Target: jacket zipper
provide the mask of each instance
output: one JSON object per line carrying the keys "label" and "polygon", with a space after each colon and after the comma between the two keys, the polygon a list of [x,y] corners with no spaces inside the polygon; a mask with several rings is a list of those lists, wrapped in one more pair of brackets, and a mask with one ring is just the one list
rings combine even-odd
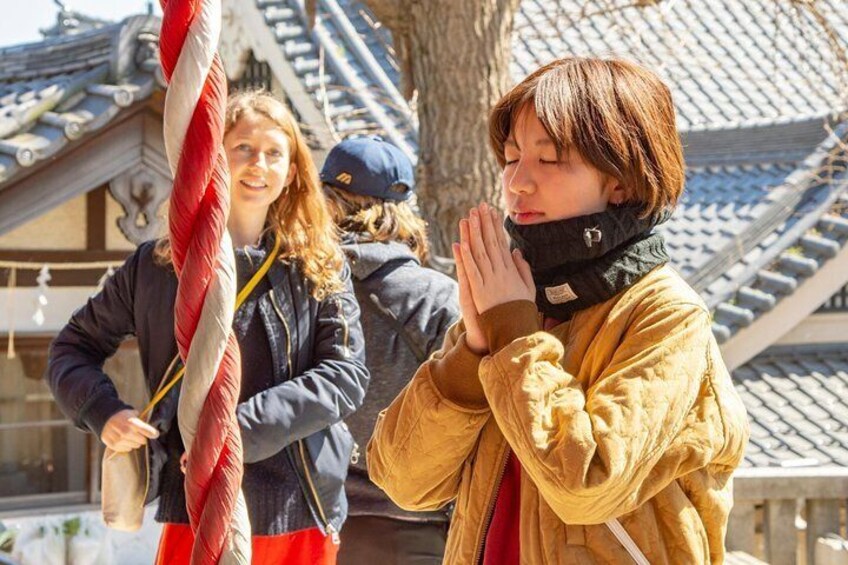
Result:
{"label": "jacket zipper", "polygon": [[[496,483],[493,499],[490,504],[486,516],[486,520],[482,538],[478,547],[474,562],[475,564],[482,565],[484,554],[485,543],[491,524],[495,507],[499,493],[501,484],[507,468],[511,449],[507,443],[506,453],[504,457]],[[570,321],[565,337],[565,341],[562,343],[567,343],[570,334],[571,322]]]}
{"label": "jacket zipper", "polygon": [[293,378],[291,362],[291,337],[288,324],[277,302],[273,289],[270,289],[269,294],[272,305],[277,314],[283,323],[286,334],[286,359],[288,375],[288,378]]}
{"label": "jacket zipper", "polygon": [[[339,533],[332,524],[328,521],[316,489],[312,480],[310,471],[308,467],[303,440],[298,440],[299,454],[301,458],[304,470],[305,477],[314,500],[317,509],[326,531],[331,537],[333,543],[337,545],[340,543]],[[293,378],[291,363],[291,336],[287,322],[278,305],[272,289],[269,293],[272,305],[283,324],[286,334],[286,354],[287,366],[289,378]]]}
{"label": "jacket zipper", "polygon": [[348,323],[344,311],[343,305],[340,299],[336,298],[336,301],[339,308],[340,314],[341,319],[343,327],[343,354],[345,358],[350,357],[349,342],[349,330]]}
{"label": "jacket zipper", "polygon": [[474,564],[482,564],[484,556],[484,551],[486,539],[490,528],[493,515],[503,478],[506,472],[510,451],[510,449],[507,445],[506,451],[495,485],[494,495],[486,513],[485,526],[483,530],[483,535],[477,549],[476,556],[474,560]]}
{"label": "jacket zipper", "polygon": [[333,543],[337,545],[340,543],[339,533],[327,518],[323,508],[311,477],[311,474],[308,468],[303,440],[298,440],[299,451],[304,469],[306,479],[312,493],[319,514],[327,532],[331,537]]}

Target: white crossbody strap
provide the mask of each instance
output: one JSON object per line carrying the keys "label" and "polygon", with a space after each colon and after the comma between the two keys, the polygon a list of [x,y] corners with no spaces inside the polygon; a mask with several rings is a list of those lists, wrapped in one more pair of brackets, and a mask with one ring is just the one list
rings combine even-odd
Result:
{"label": "white crossbody strap", "polygon": [[606,524],[616,538],[620,542],[637,565],[650,565],[650,563],[634,541],[616,518],[606,522]]}

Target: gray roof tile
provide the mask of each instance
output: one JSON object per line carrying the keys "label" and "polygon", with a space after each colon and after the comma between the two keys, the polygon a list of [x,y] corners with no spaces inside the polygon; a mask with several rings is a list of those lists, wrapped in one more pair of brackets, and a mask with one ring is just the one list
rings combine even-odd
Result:
{"label": "gray roof tile", "polygon": [[[801,281],[816,274],[820,268],[848,243],[848,209],[846,195],[846,179],[839,176],[830,184],[811,183],[788,216],[771,226],[771,232],[716,277],[700,277],[704,284],[698,289],[710,307],[714,309],[714,331],[720,343],[727,341],[740,329],[748,325],[748,321],[772,309],[776,303],[791,296]],[[690,281],[697,278],[697,274],[689,274]]]}
{"label": "gray roof tile", "polygon": [[[255,2],[296,74],[311,94],[317,106],[323,110],[339,137],[364,134],[380,134],[399,145],[414,159],[417,148],[417,119],[397,92],[399,74],[392,52],[390,36],[362,3],[356,0],[332,0],[320,3],[315,30],[309,31],[302,6],[294,0],[263,0]],[[325,55],[322,69],[322,49]]]}
{"label": "gray roof tile", "polygon": [[[514,59],[512,71],[516,81],[551,59],[568,55],[626,55],[656,68],[671,86],[678,108],[681,129],[717,129],[801,120],[826,115],[841,103],[836,80],[821,80],[821,76],[833,76],[834,55],[823,40],[817,23],[806,10],[789,11],[783,3],[766,0],[717,0],[710,2],[684,0],[674,3],[670,11],[663,2],[656,7],[636,8],[635,3],[611,2],[606,6],[629,6],[605,14],[598,4],[577,0],[523,0],[517,15],[513,43]],[[848,41],[848,15],[837,0],[827,0],[816,3],[843,42]]]}
{"label": "gray roof tile", "polygon": [[[83,33],[49,38],[45,41],[0,49],[0,188],[24,168],[31,166],[59,152],[69,144],[106,125],[125,108],[150,96],[157,84],[156,48],[148,44],[157,39],[159,18],[136,16],[117,24],[101,26]],[[134,41],[119,41],[130,36]]]}
{"label": "gray roof tile", "polygon": [[768,350],[734,371],[733,378],[749,414],[751,429],[751,440],[746,453],[744,465],[760,467],[786,465],[807,458],[819,464],[848,465],[848,362],[848,352],[843,344],[822,344],[797,347],[776,347]]}
{"label": "gray roof tile", "polygon": [[796,162],[753,166],[726,165],[701,167],[690,167],[687,172],[686,191],[672,219],[663,227],[673,264],[686,276],[696,272],[721,249],[726,248],[775,202],[779,195],[787,190],[783,185],[785,180],[795,170]]}

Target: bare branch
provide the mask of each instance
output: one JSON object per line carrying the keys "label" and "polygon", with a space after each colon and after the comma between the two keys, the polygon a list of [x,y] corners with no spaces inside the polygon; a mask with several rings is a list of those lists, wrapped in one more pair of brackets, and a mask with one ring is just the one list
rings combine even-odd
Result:
{"label": "bare branch", "polygon": [[377,20],[391,32],[396,61],[400,71],[401,83],[401,93],[407,101],[414,97],[415,85],[412,70],[412,55],[410,51],[410,36],[413,25],[410,9],[405,0],[361,0],[373,13]]}
{"label": "bare branch", "polygon": [[391,30],[409,27],[409,12],[407,4],[405,0],[361,0],[373,13],[380,22]]}
{"label": "bare branch", "polygon": [[398,63],[400,67],[401,85],[401,93],[408,102],[413,98],[416,87],[413,72],[413,64],[411,54],[410,43],[411,39],[409,31],[393,31],[392,35]]}
{"label": "bare branch", "polygon": [[305,0],[305,10],[307,22],[307,26],[309,30],[314,29],[317,13],[317,0]]}

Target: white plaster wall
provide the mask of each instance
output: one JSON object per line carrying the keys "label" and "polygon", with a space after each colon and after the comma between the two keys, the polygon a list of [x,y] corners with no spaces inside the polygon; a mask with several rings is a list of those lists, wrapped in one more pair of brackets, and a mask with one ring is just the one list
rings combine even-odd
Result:
{"label": "white plaster wall", "polygon": [[38,288],[23,288],[19,287],[11,290],[7,287],[0,289],[0,333],[7,335],[12,327],[17,335],[55,333],[65,325],[73,311],[81,306],[98,290],[94,287],[58,287],[54,288],[49,286],[46,292],[47,304],[42,308],[45,318],[43,325],[39,326],[33,319],[38,306],[38,297],[40,293]]}

